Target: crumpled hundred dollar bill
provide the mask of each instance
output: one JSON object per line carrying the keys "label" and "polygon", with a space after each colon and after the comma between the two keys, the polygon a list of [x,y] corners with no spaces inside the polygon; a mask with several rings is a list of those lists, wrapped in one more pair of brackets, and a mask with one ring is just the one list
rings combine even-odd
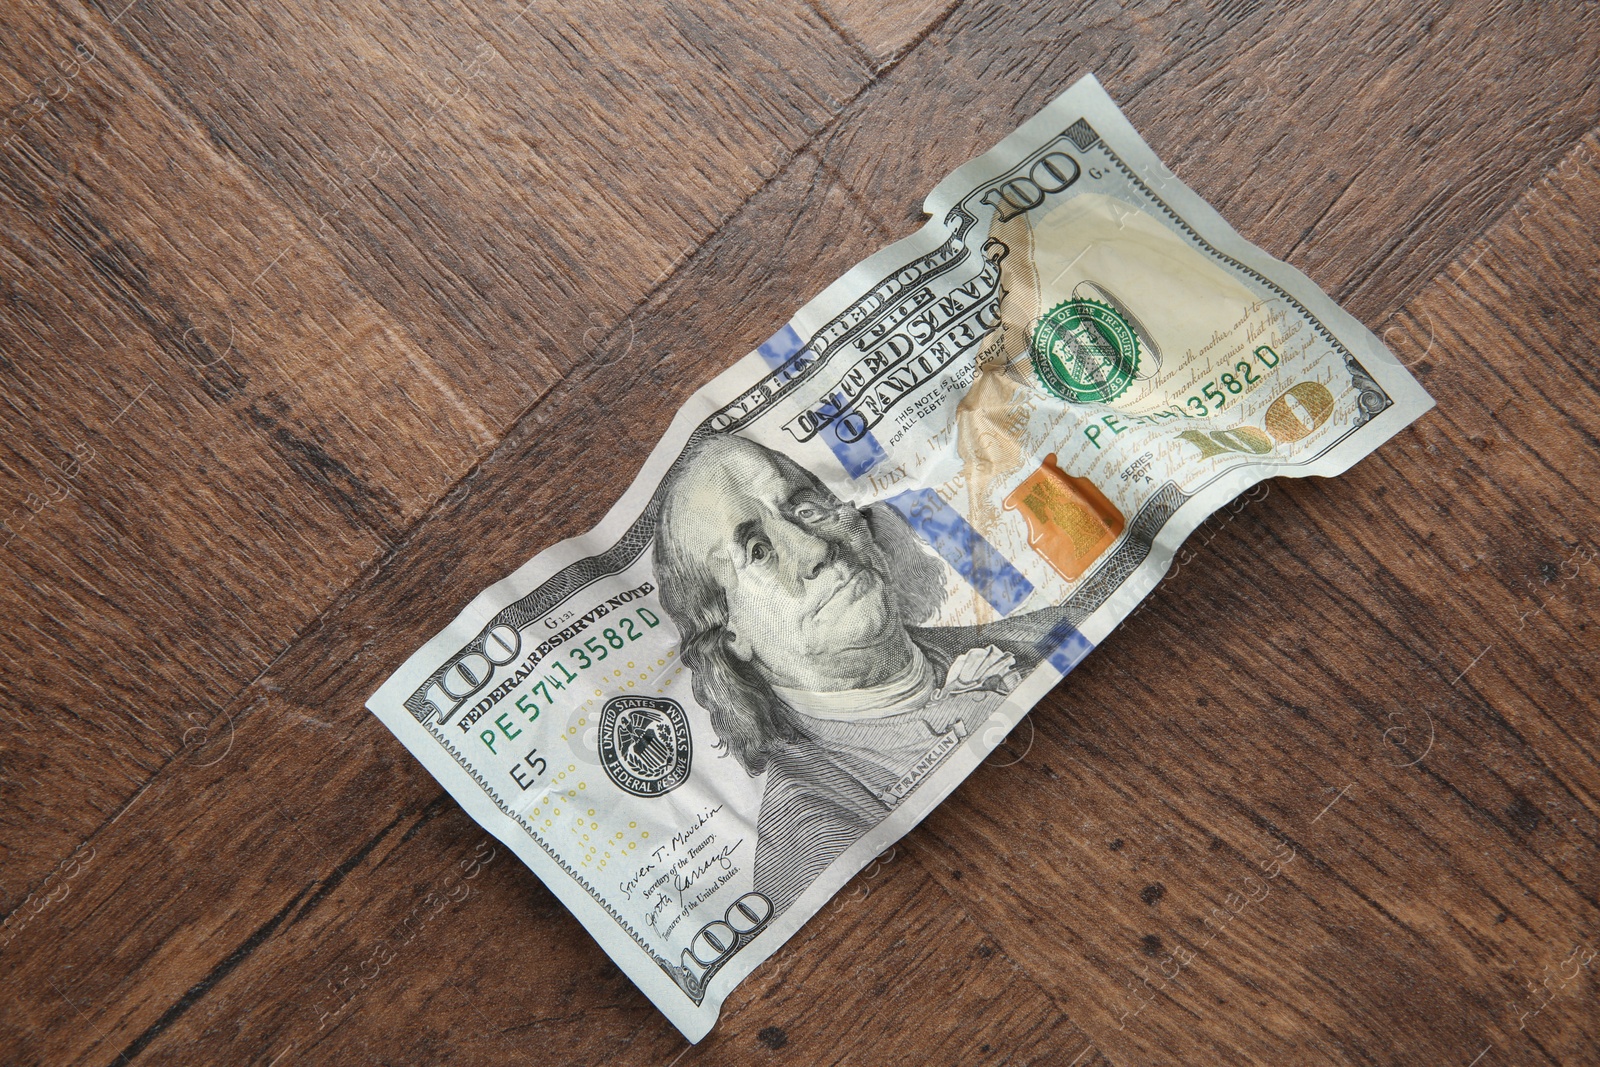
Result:
{"label": "crumpled hundred dollar bill", "polygon": [[953,173],[926,199],[927,225],[855,267],[684,405],[627,493],[589,534],[551,546],[482,594],[393,674],[368,705],[467,811],[535,871],[613,958],[692,1041],[707,1034],[727,993],[875,856],[915,825],[1158,583],[1182,540],[1215,510],[1267,477],[1339,474],[1428,409],[1432,402],[1376,338],[1300,273],[1251,246],[1157,160],[1092,77],[1083,79],[996,147]]}

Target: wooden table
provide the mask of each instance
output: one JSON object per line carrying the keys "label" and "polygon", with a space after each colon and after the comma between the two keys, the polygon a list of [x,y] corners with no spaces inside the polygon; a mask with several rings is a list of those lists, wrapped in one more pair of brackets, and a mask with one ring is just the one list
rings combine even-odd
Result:
{"label": "wooden table", "polygon": [[[1600,1063],[1597,654],[1600,494],[1600,5],[1584,2],[1155,0],[1064,4],[934,0],[390,3],[20,0],[3,14],[3,432],[0,492],[4,562],[0,1062],[20,1064],[1323,1064]],[[684,399],[853,263],[918,226],[923,194],[1085,72],[1094,71],[1169,165],[1251,239],[1304,271],[1390,342],[1439,407],[1340,480],[1283,482],[1200,529],[1167,582],[947,802],[736,990],[711,1038],[691,1049],[530,873],[485,836],[362,705],[381,680],[481,588],[609,509]]]}

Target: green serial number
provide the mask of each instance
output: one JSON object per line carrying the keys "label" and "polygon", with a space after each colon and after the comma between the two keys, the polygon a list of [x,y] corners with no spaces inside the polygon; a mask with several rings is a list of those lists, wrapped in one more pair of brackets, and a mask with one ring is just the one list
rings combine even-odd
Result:
{"label": "green serial number", "polygon": [[[553,704],[552,689],[559,691],[580,679],[582,672],[607,659],[611,651],[622,649],[642,636],[642,632],[631,618],[623,617],[615,627],[605,627],[596,635],[585,639],[581,646],[569,649],[568,657],[577,663],[577,674],[561,660],[556,660],[553,665],[560,672],[561,677],[549,674],[543,675],[543,680],[534,684],[532,688],[535,693],[543,696],[547,706]],[[647,609],[639,608],[637,612],[648,629],[659,624],[660,619]]]}
{"label": "green serial number", "polygon": [[[635,612],[643,626],[626,615],[583,641],[581,645],[569,649],[566,657],[554,659],[550,665],[555,673],[546,673],[531,686],[533,696],[525,694],[516,699],[515,708],[527,716],[530,723],[537,720],[542,709],[534,696],[542,697],[546,707],[554,704],[553,694],[582,681],[585,673],[606,660],[615,651],[621,650],[640,639],[644,633],[660,624],[660,618],[648,609],[640,607]],[[501,714],[493,723],[507,743],[522,733],[508,714]],[[491,728],[481,732],[478,737],[492,752],[496,752],[496,730]],[[537,749],[527,757],[529,765],[537,764],[536,773],[543,775],[545,767],[544,759],[534,759]],[[567,659],[576,664],[576,670],[568,666]]]}
{"label": "green serial number", "polygon": [[1232,370],[1202,384],[1198,392],[1185,398],[1183,405],[1196,417],[1206,417],[1222,410],[1227,406],[1231,397],[1240,395],[1264,379],[1257,371],[1257,363],[1264,372],[1278,367],[1280,356],[1268,344],[1254,348],[1253,359],[1240,360]]}

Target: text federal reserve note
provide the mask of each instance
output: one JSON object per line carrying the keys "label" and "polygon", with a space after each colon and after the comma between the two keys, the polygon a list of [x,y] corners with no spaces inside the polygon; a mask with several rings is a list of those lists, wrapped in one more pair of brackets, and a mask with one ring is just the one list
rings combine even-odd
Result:
{"label": "text federal reserve note", "polygon": [[1423,413],[1432,401],[1374,337],[1301,274],[1252,247],[1158,161],[1093,79],[1085,78],[1000,144],[942,181],[925,203],[931,222],[853,269],[683,407],[628,492],[590,534],[552,546],[478,597],[385,683],[368,705],[461,804],[545,880],[615,960],[692,1041],[707,1034],[728,991],[812,916],[852,875],[924,817],[1159,581],[1182,540],[1215,509],[1266,477],[1338,474]]}

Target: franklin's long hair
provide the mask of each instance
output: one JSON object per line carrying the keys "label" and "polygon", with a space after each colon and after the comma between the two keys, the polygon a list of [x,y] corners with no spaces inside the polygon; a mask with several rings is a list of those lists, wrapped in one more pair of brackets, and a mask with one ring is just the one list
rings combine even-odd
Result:
{"label": "franklin's long hair", "polygon": [[[714,436],[697,442],[687,450],[664,484],[653,557],[663,605],[681,633],[683,659],[690,668],[694,697],[708,711],[722,748],[735,757],[752,777],[761,774],[774,752],[807,737],[792,711],[774,692],[753,666],[735,656],[727,646],[727,605],[724,591],[706,560],[685,551],[672,526],[672,502],[684,478],[692,471]],[[913,535],[902,518],[886,504],[874,504],[858,511],[888,563],[888,590],[904,624],[916,624],[933,616],[944,596],[943,565]],[[813,486],[823,497],[838,504],[838,499],[814,474],[782,454],[747,439],[787,476]]]}

